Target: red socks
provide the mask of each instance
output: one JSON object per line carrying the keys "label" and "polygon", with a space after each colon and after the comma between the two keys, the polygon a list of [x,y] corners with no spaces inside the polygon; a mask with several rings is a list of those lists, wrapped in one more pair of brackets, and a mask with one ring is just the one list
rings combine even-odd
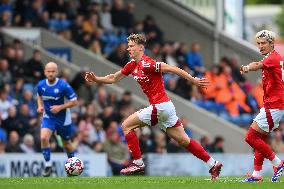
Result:
{"label": "red socks", "polygon": [[256,171],[260,171],[262,170],[262,166],[264,161],[264,158],[261,153],[256,150],[255,149],[254,156],[254,170]]}
{"label": "red socks", "polygon": [[128,145],[128,147],[131,153],[134,160],[140,159],[141,157],[141,153],[139,143],[139,141],[134,131],[132,129],[126,136],[125,134],[125,138]]}
{"label": "red socks", "polygon": [[246,135],[245,140],[256,152],[261,154],[262,156],[263,157],[270,160],[271,161],[274,159],[275,155],[275,154],[270,147],[265,141],[267,136],[260,133],[259,133],[252,128],[249,128],[249,129]]}
{"label": "red socks", "polygon": [[187,145],[187,150],[193,154],[193,155],[202,160],[205,162],[207,162],[210,158],[210,156],[199,143],[192,139],[190,139],[190,142],[188,146]]}

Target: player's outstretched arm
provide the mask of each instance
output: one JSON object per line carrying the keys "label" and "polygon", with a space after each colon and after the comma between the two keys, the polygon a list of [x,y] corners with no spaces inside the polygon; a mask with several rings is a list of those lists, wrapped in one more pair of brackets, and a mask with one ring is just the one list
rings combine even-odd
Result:
{"label": "player's outstretched arm", "polygon": [[175,66],[172,66],[162,62],[161,64],[161,68],[162,72],[165,72],[174,73],[190,81],[194,84],[200,87],[207,87],[209,85],[209,81],[205,78],[201,78],[193,77],[188,73],[185,71]]}
{"label": "player's outstretched arm", "polygon": [[84,77],[87,82],[93,82],[97,83],[110,84],[115,83],[119,81],[125,77],[126,76],[122,74],[121,71],[119,71],[113,74],[110,74],[106,76],[102,77],[96,76],[94,72],[85,72],[85,76]]}
{"label": "player's outstretched arm", "polygon": [[248,73],[250,71],[256,71],[260,69],[262,69],[263,65],[262,62],[253,62],[245,66],[243,64],[240,68],[240,70],[241,74]]}

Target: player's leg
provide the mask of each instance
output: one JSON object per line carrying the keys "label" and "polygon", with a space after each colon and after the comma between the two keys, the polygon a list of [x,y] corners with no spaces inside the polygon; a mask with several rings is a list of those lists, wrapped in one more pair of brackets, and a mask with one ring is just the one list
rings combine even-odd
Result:
{"label": "player's leg", "polygon": [[199,143],[193,139],[188,137],[184,130],[184,129],[181,123],[177,123],[174,127],[168,127],[166,130],[167,133],[169,137],[173,138],[177,143],[185,148],[195,156],[205,162],[209,167],[212,178],[212,180],[215,180],[219,175],[221,170],[222,164],[212,158]]}
{"label": "player's leg", "polygon": [[[257,151],[262,154],[264,158],[268,159],[273,162],[271,163],[274,165],[278,165],[273,161],[275,157],[277,157],[276,155],[271,148],[266,142],[266,139],[269,133],[264,131],[259,128],[258,124],[254,121],[248,131],[247,131],[245,139],[247,143]],[[280,160],[281,161],[280,159],[278,162],[278,164]]]}
{"label": "player's leg", "polygon": [[156,105],[156,106],[159,117],[159,124],[158,124],[168,135],[168,136],[172,138],[182,146],[185,148],[195,156],[203,161],[209,166],[211,175],[212,176],[212,180],[215,180],[219,175],[221,170],[222,164],[217,161],[214,160],[204,149],[200,144],[193,139],[190,139],[186,133],[185,132],[182,124],[178,117],[177,117],[175,108],[172,102],[171,101],[163,103],[159,104]]}
{"label": "player's leg", "polygon": [[252,147],[256,150],[260,152],[264,157],[270,160],[272,164],[276,167],[274,174],[271,180],[274,182],[278,180],[278,179],[282,174],[284,170],[284,164],[272,150],[268,144],[266,144],[266,137],[268,134],[279,126],[279,123],[284,114],[284,110],[274,109],[269,109],[261,108],[259,113],[254,120],[254,121],[251,126],[246,135],[246,142]]}
{"label": "player's leg", "polygon": [[261,172],[264,160],[264,158],[260,152],[256,150],[254,152],[254,170],[252,174],[247,174],[247,178],[246,178],[240,181],[243,182],[261,182],[262,180]]}
{"label": "player's leg", "polygon": [[42,174],[42,175],[46,177],[51,175],[52,170],[51,166],[52,166],[50,159],[51,150],[50,149],[50,145],[49,141],[53,131],[49,128],[43,127],[45,128],[41,128],[41,149],[43,156],[45,160],[45,168]]}
{"label": "player's leg", "polygon": [[71,124],[69,125],[64,126],[60,125],[61,126],[56,126],[57,134],[59,134],[62,140],[62,141],[64,148],[66,151],[68,158],[74,157],[75,155],[76,150],[74,145],[73,144],[71,140],[71,136],[75,133],[74,132],[72,128],[73,125]]}
{"label": "player's leg", "polygon": [[[270,110],[261,109],[260,113],[257,116],[251,126],[247,132],[245,139],[246,141],[249,145],[260,153],[261,153],[263,157],[270,160],[273,165],[273,166],[277,166],[277,169],[272,178],[272,181],[275,182],[281,176],[284,169],[283,161],[280,160],[278,156],[274,153],[270,146],[267,144],[265,139],[268,134],[274,129],[275,129],[275,126],[278,127],[277,123],[277,119],[272,118],[276,118],[276,117],[271,114]],[[280,123],[279,122],[280,118],[278,121],[278,125]],[[278,114],[277,118],[279,117],[279,115]]]}
{"label": "player's leg", "polygon": [[66,140],[62,139],[62,142],[67,154],[67,157],[70,158],[75,157],[76,150],[71,140]]}
{"label": "player's leg", "polygon": [[254,170],[252,174],[253,177],[257,178],[261,178],[261,174],[262,168],[264,162],[264,158],[260,152],[256,150],[255,149],[254,156]]}
{"label": "player's leg", "polygon": [[123,169],[122,169],[120,173],[125,175],[136,174],[134,173],[144,172],[145,165],[142,159],[141,152],[139,144],[139,141],[134,130],[136,128],[145,126],[145,123],[144,123],[140,120],[137,112],[135,112],[135,113],[129,116],[122,124],[122,128],[128,147],[132,155],[133,161],[133,163],[129,165],[129,166]]}

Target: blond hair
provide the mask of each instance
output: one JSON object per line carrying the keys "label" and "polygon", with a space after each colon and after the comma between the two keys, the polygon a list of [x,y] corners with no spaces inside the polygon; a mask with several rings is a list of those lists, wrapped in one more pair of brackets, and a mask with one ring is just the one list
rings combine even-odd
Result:
{"label": "blond hair", "polygon": [[146,43],[146,39],[144,35],[142,34],[130,34],[128,38],[127,39],[128,43],[130,41],[132,41],[137,44],[145,45]]}
{"label": "blond hair", "polygon": [[267,30],[262,30],[258,32],[257,32],[255,36],[256,39],[263,38],[264,38],[270,43],[274,43],[275,36],[276,36],[274,32]]}

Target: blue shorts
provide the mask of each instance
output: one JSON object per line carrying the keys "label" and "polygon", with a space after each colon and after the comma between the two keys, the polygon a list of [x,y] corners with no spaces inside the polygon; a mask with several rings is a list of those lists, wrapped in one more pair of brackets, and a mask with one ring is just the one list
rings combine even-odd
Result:
{"label": "blue shorts", "polygon": [[54,121],[54,120],[47,118],[43,118],[42,121],[41,128],[47,128],[49,129],[53,132],[57,131],[57,135],[58,134],[65,140],[69,140],[74,133],[74,129],[73,124],[63,126],[62,124],[59,124]]}

